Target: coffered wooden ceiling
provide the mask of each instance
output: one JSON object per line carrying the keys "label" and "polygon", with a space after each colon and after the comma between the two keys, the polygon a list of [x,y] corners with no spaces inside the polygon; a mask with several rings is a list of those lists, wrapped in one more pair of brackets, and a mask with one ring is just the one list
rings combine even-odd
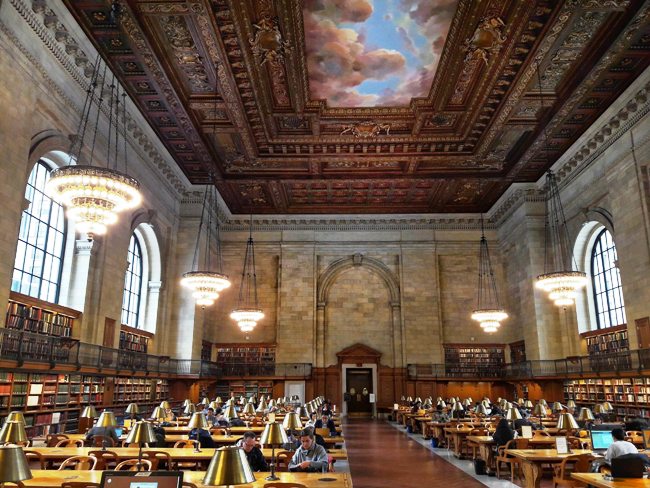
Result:
{"label": "coffered wooden ceiling", "polygon": [[[66,0],[68,7],[107,60],[191,182],[201,184],[213,181],[233,213],[399,213],[486,211],[513,182],[534,182],[583,133],[648,65],[650,58],[650,2],[638,0],[577,0],[555,1],[513,0],[213,0],[165,1],[121,0],[117,24],[112,21],[110,0]],[[410,68],[409,58],[417,65],[418,49],[430,49],[419,68]],[[401,16],[413,30],[402,32],[395,16]],[[418,87],[403,81],[417,78]],[[403,41],[401,52],[394,29]],[[318,100],[315,93],[332,98]],[[382,18],[371,17],[381,9]],[[363,94],[372,87],[377,93]]]}

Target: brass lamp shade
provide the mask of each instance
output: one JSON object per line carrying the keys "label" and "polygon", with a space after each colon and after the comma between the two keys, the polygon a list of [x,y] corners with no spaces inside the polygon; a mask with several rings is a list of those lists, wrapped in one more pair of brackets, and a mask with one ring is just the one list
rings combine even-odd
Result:
{"label": "brass lamp shade", "polygon": [[220,408],[220,404],[215,401],[212,401],[208,406],[208,408],[211,408],[215,410],[218,408]]}
{"label": "brass lamp shade", "polygon": [[[416,397],[415,402],[420,403],[422,403],[421,397],[417,396],[419,397]],[[317,404],[320,406],[320,403]]]}
{"label": "brass lamp shade", "polygon": [[191,404],[192,403],[189,399],[185,399],[183,402],[182,407],[184,408]]}
{"label": "brass lamp shade", "polygon": [[520,419],[522,418],[520,413],[518,409],[514,407],[512,407],[507,410],[506,415],[506,419],[509,420],[515,420]]}
{"label": "brass lamp shade", "polygon": [[401,397],[401,401],[405,401],[406,399],[406,398],[403,394]]}
{"label": "brass lamp shade", "polygon": [[90,405],[85,407],[84,408],[81,415],[81,418],[97,418],[98,416],[97,412],[94,406]]}
{"label": "brass lamp shade", "polygon": [[219,396],[217,397],[216,397],[214,401],[220,404],[224,403],[223,402],[221,397]]}
{"label": "brass lamp shade", "polygon": [[462,404],[466,407],[471,406],[472,404],[471,400],[469,399],[467,399],[462,402]]}
{"label": "brass lamp shade", "polygon": [[270,401],[269,399],[268,406],[270,407],[274,407],[276,404],[275,400],[271,399]]}
{"label": "brass lamp shade", "polygon": [[312,404],[311,403],[307,403],[309,404],[306,404],[305,408],[308,414],[309,415],[310,415],[316,411]]}
{"label": "brass lamp shade", "polygon": [[140,412],[139,407],[138,405],[134,403],[130,403],[125,410],[125,413],[132,414],[139,414]]}
{"label": "brass lamp shade", "polygon": [[574,400],[571,399],[567,401],[567,408],[571,408],[574,409],[576,408],[576,404]]}
{"label": "brass lamp shade", "polygon": [[605,408],[606,412],[610,412],[613,411],[613,407],[610,402],[606,401],[602,403],[603,407]]}
{"label": "brass lamp shade", "polygon": [[413,402],[413,399],[410,395],[407,399],[408,402]]}
{"label": "brass lamp shade", "polygon": [[253,396],[249,397],[248,402],[250,404],[254,404],[255,402],[255,398],[256,397]]}
{"label": "brass lamp shade", "polygon": [[0,483],[11,482],[16,482],[32,478],[33,477],[30,470],[26,456],[21,447],[17,446],[4,446],[0,448]]}
{"label": "brass lamp shade", "polygon": [[238,415],[233,405],[229,405],[225,410],[223,413],[226,419],[230,420],[231,419],[238,418]]}
{"label": "brass lamp shade", "polygon": [[163,401],[160,403],[160,407],[164,409],[170,409],[171,407],[169,401]]}
{"label": "brass lamp shade", "polygon": [[239,403],[241,405],[243,405],[246,401],[246,400],[244,396],[240,396]]}
{"label": "brass lamp shade", "polygon": [[275,422],[270,422],[265,425],[264,430],[260,438],[260,444],[264,445],[273,446],[279,446],[288,443],[288,438],[285,431],[279,423]]}
{"label": "brass lamp shade", "polygon": [[572,414],[568,413],[564,413],[559,415],[557,425],[557,429],[562,430],[575,429],[579,428],[577,423]]}
{"label": "brass lamp shade", "polygon": [[201,402],[200,404],[205,405],[209,405],[210,402],[208,398],[206,397],[204,397]]}
{"label": "brass lamp shade", "polygon": [[482,403],[481,403],[475,408],[475,412],[476,414],[487,415],[487,410],[484,404]]}
{"label": "brass lamp shade", "polygon": [[0,443],[12,443],[25,442],[28,440],[26,432],[24,423],[15,421],[7,421],[0,430]]}
{"label": "brass lamp shade", "polygon": [[299,407],[298,406],[295,410],[295,412],[298,417],[299,418],[303,416],[304,415],[303,408]]}
{"label": "brass lamp shade", "polygon": [[442,399],[438,401],[436,405],[442,407],[440,408],[445,408],[446,406],[446,404]]}
{"label": "brass lamp shade", "polygon": [[155,407],[151,416],[152,419],[158,420],[162,420],[166,419],[166,413],[165,411],[162,407],[158,406],[159,407]]}
{"label": "brass lamp shade", "polygon": [[243,449],[238,447],[230,446],[232,447],[223,447],[216,450],[207,470],[205,477],[203,480],[203,485],[212,486],[235,485],[253,483],[255,479]]}
{"label": "brass lamp shade", "polygon": [[190,415],[196,412],[196,407],[195,405],[190,403],[191,404],[186,405],[183,411],[185,415]]}
{"label": "brass lamp shade", "polygon": [[200,412],[194,412],[192,415],[188,424],[188,428],[193,429],[198,428],[196,429],[201,429],[205,430],[210,429],[204,413]]}
{"label": "brass lamp shade", "polygon": [[157,440],[151,423],[144,421],[137,421],[134,425],[128,435],[126,441],[128,444],[135,443],[140,445],[146,443],[153,443],[157,442]]}
{"label": "brass lamp shade", "polygon": [[259,412],[263,412],[266,408],[267,410],[267,403],[263,395],[256,410]]}
{"label": "brass lamp shade", "polygon": [[298,414],[294,412],[290,412],[285,415],[282,424],[283,428],[289,430],[297,430],[302,429],[302,423]]}
{"label": "brass lamp shade", "polygon": [[538,403],[542,404],[543,406],[548,408],[548,404],[546,400],[544,399],[540,399]]}
{"label": "brass lamp shade", "polygon": [[547,415],[547,412],[545,406],[540,403],[536,404],[533,410],[532,414],[536,416],[542,417]]}
{"label": "brass lamp shade", "polygon": [[530,409],[534,408],[534,406],[531,400],[525,400],[524,403],[524,408]]}
{"label": "brass lamp shade", "polygon": [[98,420],[96,424],[97,427],[114,427],[118,425],[115,417],[114,412],[104,410],[100,415]]}
{"label": "brass lamp shade", "polygon": [[561,412],[563,409],[563,407],[561,403],[559,402],[554,402],[552,408],[553,411],[556,412]]}
{"label": "brass lamp shade", "polygon": [[606,414],[607,412],[603,406],[602,404],[595,404],[594,407],[593,412],[597,414]]}
{"label": "brass lamp shade", "polygon": [[594,420],[594,417],[592,411],[588,408],[584,407],[580,409],[580,414],[579,412],[578,420],[583,421],[587,421]]}
{"label": "brass lamp shade", "polygon": [[10,412],[6,420],[8,421],[12,421],[21,422],[25,425],[25,420],[24,416],[22,412],[14,411]]}
{"label": "brass lamp shade", "polygon": [[462,411],[464,410],[463,405],[459,402],[457,402],[453,404],[452,410],[455,411]]}
{"label": "brass lamp shade", "polygon": [[491,407],[491,405],[489,401],[490,400],[483,400],[481,403],[486,409]]}
{"label": "brass lamp shade", "polygon": [[244,408],[243,413],[247,415],[255,415],[255,408],[253,403],[247,403]]}

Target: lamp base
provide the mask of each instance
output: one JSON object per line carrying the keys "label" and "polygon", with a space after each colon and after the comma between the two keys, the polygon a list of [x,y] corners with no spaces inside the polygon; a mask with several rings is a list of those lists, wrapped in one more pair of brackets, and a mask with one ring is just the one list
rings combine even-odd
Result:
{"label": "lamp base", "polygon": [[270,481],[276,481],[280,479],[279,477],[275,476],[275,474],[273,474],[265,478],[265,480]]}

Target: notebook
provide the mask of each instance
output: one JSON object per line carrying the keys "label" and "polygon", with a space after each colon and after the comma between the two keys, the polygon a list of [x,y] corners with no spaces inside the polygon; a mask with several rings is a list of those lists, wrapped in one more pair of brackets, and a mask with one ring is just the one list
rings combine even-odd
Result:
{"label": "notebook", "polygon": [[139,472],[129,471],[102,471],[101,488],[181,488],[183,476],[183,472],[179,471],[143,471]]}

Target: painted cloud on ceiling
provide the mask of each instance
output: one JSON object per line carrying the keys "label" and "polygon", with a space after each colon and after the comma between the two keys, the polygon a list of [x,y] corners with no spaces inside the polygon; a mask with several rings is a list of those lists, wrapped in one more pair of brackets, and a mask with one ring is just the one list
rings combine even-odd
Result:
{"label": "painted cloud on ceiling", "polygon": [[408,106],[412,97],[424,97],[428,95],[451,21],[459,0],[304,0],[304,20],[311,99],[326,99],[330,106],[350,107],[365,106]]}

